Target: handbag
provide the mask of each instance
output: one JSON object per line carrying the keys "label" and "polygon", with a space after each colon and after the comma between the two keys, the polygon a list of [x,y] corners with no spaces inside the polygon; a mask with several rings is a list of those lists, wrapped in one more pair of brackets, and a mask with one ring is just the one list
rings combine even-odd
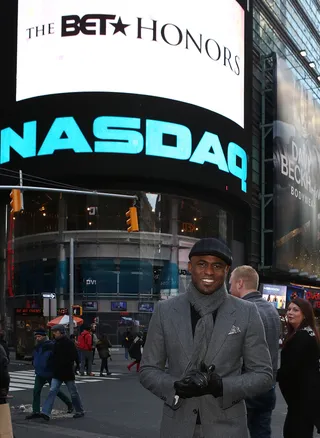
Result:
{"label": "handbag", "polygon": [[11,414],[10,407],[8,403],[4,403],[6,404],[0,404],[0,438],[13,438],[13,432],[12,427]]}

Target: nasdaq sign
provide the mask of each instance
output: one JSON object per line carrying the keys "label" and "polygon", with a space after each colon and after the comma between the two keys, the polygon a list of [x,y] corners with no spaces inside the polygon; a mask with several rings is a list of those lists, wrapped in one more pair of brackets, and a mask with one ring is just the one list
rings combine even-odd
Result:
{"label": "nasdaq sign", "polygon": [[[239,179],[242,192],[247,193],[247,155],[245,150],[234,142],[229,142],[227,148],[223,149],[218,134],[205,131],[198,143],[194,144],[191,130],[185,125],[163,121],[130,117],[101,116],[96,118],[93,123],[92,130],[95,140],[90,143],[85,136],[74,117],[63,117],[55,119],[41,144],[37,144],[37,121],[30,121],[23,124],[22,136],[9,127],[0,131],[0,164],[9,163],[11,148],[23,158],[52,155],[57,151],[72,150],[76,153],[144,154],[148,156],[159,157],[174,160],[188,161],[200,165],[207,163],[217,166],[220,171],[228,173]],[[170,138],[170,144],[165,140]]]}

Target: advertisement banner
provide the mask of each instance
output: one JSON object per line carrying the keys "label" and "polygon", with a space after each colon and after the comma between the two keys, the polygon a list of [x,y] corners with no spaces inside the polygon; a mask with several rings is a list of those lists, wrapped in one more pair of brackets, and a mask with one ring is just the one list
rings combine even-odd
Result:
{"label": "advertisement banner", "polygon": [[17,73],[16,101],[52,94],[76,92],[113,92],[128,93],[166,98],[195,105],[215,112],[244,127],[244,57],[245,12],[236,0],[198,0],[195,11],[195,3],[190,0],[163,0],[159,1],[139,0],[69,0],[56,0],[52,3],[45,0],[19,0],[18,19]]}
{"label": "advertisement banner", "polygon": [[284,60],[278,58],[276,73],[277,99],[277,115],[274,125],[273,157],[274,161],[274,237],[275,241],[274,262],[274,267],[284,271],[295,269],[306,272],[306,276],[314,275],[320,275],[320,259],[319,230],[320,206],[319,201],[320,191],[320,105],[293,75],[291,70]]}

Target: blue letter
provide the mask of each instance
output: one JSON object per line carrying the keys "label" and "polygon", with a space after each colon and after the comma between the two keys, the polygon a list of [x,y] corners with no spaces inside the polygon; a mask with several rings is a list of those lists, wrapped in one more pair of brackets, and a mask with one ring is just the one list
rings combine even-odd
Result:
{"label": "blue letter", "polygon": [[[186,127],[182,125],[172,123],[153,120],[146,120],[146,155],[162,157],[183,160],[189,159],[192,151],[192,138],[190,130]],[[163,135],[166,134],[176,136],[176,146],[163,145]]]}
{"label": "blue letter", "polygon": [[[133,130],[134,129],[140,129],[141,123],[139,118],[135,118],[104,116],[106,117],[99,117],[94,121],[93,128],[93,132],[96,137],[108,141],[95,141],[95,152],[117,153],[132,154],[138,154],[142,152],[144,145],[144,140],[141,133]],[[109,129],[112,128],[122,128],[120,129]]]}
{"label": "blue letter", "polygon": [[[200,164],[204,164],[204,162],[208,162],[217,165],[219,169],[225,172],[229,172],[228,166],[221,145],[219,138],[217,135],[207,132],[205,132],[190,160],[192,162]],[[211,151],[212,148],[213,154]]]}
{"label": "blue letter", "polygon": [[[73,149],[77,153],[91,153],[92,149],[83,135],[78,125],[73,117],[66,117],[62,118],[57,118],[53,123],[38,153],[39,156],[44,155],[49,155],[53,154],[56,150]],[[64,133],[68,138],[61,138]]]}
{"label": "blue letter", "polygon": [[[231,142],[228,146],[228,162],[230,173],[237,177],[241,180],[241,188],[243,192],[247,193],[247,185],[246,181],[247,177],[247,155],[245,151],[239,146],[235,143]],[[237,157],[239,157],[241,161],[241,167],[237,166]]]}
{"label": "blue letter", "polygon": [[36,155],[36,144],[37,122],[35,121],[24,123],[23,128],[23,137],[21,137],[15,132],[10,128],[6,128],[0,131],[0,146],[1,150],[0,155],[0,164],[2,164],[10,161],[10,147],[12,147],[16,152],[20,154],[22,158],[27,158],[32,157]]}

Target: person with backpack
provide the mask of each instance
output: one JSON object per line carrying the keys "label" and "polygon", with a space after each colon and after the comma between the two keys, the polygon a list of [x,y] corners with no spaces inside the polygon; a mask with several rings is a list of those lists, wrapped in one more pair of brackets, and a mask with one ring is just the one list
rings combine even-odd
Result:
{"label": "person with backpack", "polygon": [[[29,420],[37,418],[41,418],[40,402],[42,389],[47,382],[50,386],[53,376],[53,365],[52,361],[53,353],[54,343],[48,339],[46,330],[41,328],[34,332],[36,341],[36,345],[34,349],[33,358],[33,365],[35,369],[35,380],[33,394],[33,398],[32,413],[25,418]],[[73,408],[72,403],[69,397],[60,390],[57,395],[67,406],[67,412],[72,414]]]}
{"label": "person with backpack", "polygon": [[80,371],[80,375],[84,377],[84,372],[86,363],[87,361],[87,373],[88,377],[93,375],[92,370],[92,361],[93,357],[92,350],[92,335],[89,327],[86,327],[82,332],[78,338],[78,349],[80,353],[81,360]]}

